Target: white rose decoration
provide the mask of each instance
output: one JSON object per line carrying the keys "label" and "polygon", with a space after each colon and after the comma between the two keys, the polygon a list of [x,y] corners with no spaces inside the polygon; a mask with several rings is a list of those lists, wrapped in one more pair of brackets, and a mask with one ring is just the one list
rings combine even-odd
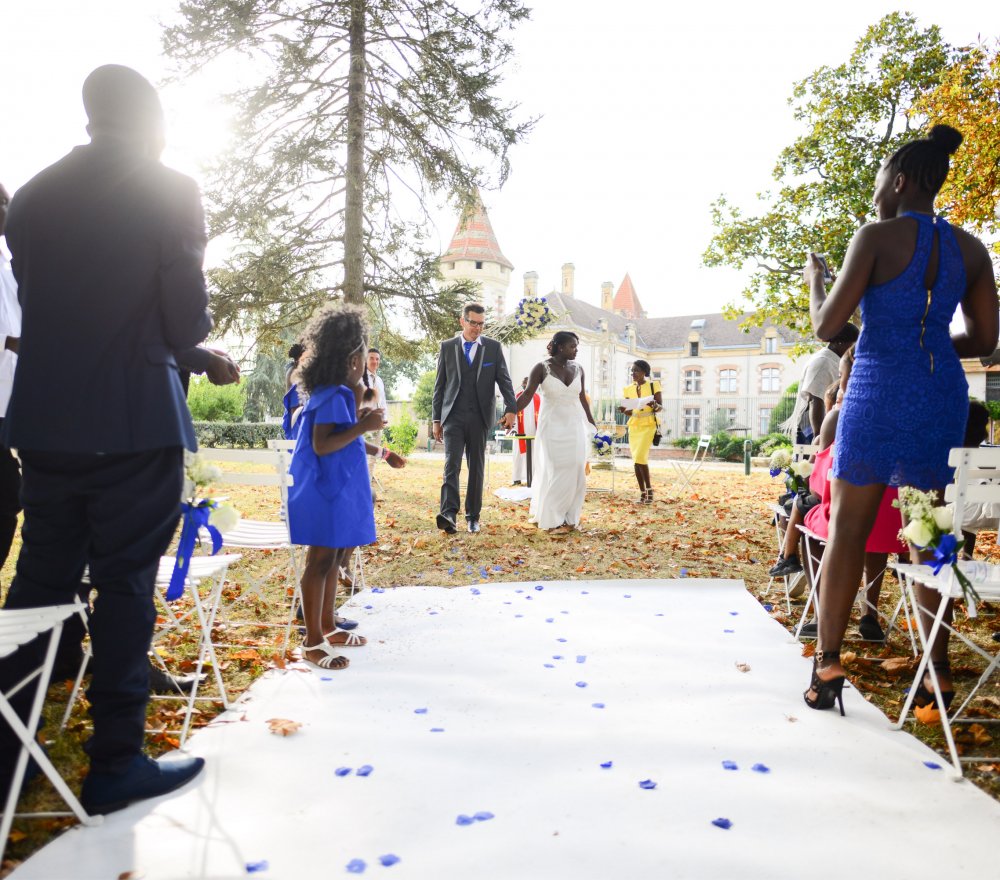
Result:
{"label": "white rose decoration", "polygon": [[791,462],[791,457],[787,448],[778,448],[773,451],[770,457],[769,465],[771,469],[783,469],[789,466]]}
{"label": "white rose decoration", "polygon": [[920,520],[914,520],[909,522],[902,532],[904,538],[912,544],[918,547],[925,547],[930,543],[933,538],[933,532],[930,526]]}
{"label": "white rose decoration", "polygon": [[241,517],[240,513],[230,504],[220,504],[212,509],[209,518],[209,523],[224,535],[226,533],[233,530],[237,526],[240,521]]}
{"label": "white rose decoration", "polygon": [[940,531],[944,533],[952,531],[954,519],[954,511],[952,505],[944,506],[934,507],[932,513],[934,521]]}
{"label": "white rose decoration", "polygon": [[798,476],[804,478],[808,478],[811,474],[813,470],[813,464],[807,460],[803,460],[792,464],[791,469]]}

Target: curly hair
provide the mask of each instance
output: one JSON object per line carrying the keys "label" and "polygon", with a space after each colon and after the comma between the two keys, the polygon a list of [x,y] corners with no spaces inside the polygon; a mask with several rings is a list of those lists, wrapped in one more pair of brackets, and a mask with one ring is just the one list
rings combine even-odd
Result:
{"label": "curly hair", "polygon": [[308,394],[320,387],[343,384],[347,376],[350,355],[357,353],[364,358],[368,328],[363,309],[357,306],[338,304],[331,304],[319,310],[310,322],[303,337],[305,351],[299,363],[298,381]]}
{"label": "curly hair", "polygon": [[579,342],[579,337],[571,331],[557,331],[547,345],[546,349],[551,356],[555,356],[559,347],[573,340]]}
{"label": "curly hair", "polygon": [[651,366],[646,360],[638,359],[633,362],[633,367],[641,370],[648,379],[651,373]]}

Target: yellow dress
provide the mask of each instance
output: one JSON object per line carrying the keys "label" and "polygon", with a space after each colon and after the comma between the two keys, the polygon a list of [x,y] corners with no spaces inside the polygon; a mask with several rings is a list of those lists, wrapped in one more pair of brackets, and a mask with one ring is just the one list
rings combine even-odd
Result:
{"label": "yellow dress", "polygon": [[[633,410],[628,422],[629,434],[629,446],[634,463],[642,465],[648,464],[648,454],[651,447],[657,424],[653,409],[649,406],[644,406]],[[660,391],[660,383],[655,381],[647,381],[640,386],[637,392],[636,384],[630,384],[623,389],[623,397],[627,399],[636,399],[650,396]]]}

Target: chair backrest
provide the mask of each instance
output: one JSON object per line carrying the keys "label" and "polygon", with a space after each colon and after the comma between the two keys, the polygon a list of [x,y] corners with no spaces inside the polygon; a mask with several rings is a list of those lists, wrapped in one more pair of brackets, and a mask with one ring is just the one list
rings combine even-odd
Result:
{"label": "chair backrest", "polygon": [[793,462],[797,462],[811,458],[815,454],[820,451],[818,444],[793,444],[791,456]]}
{"label": "chair backrest", "polygon": [[693,460],[696,460],[700,458],[704,458],[707,453],[711,443],[712,435],[708,434],[702,434],[697,445],[694,450]]}
{"label": "chair backrest", "polygon": [[953,532],[960,537],[967,503],[1000,502],[1000,447],[981,447],[979,448],[953,448],[949,455],[949,464],[955,468],[954,481],[945,488],[945,501],[954,504],[954,512]]}
{"label": "chair backrest", "polygon": [[276,450],[244,449],[201,448],[198,454],[206,461],[256,465],[261,469],[252,471],[224,471],[217,482],[237,485],[280,486],[282,482],[280,474],[280,456]]}

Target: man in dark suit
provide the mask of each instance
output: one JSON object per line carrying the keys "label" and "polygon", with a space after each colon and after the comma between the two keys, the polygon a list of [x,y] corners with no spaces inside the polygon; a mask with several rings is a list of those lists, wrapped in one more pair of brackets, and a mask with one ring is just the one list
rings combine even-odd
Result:
{"label": "man in dark suit", "polygon": [[[19,189],[10,205],[6,234],[23,314],[18,368],[0,443],[19,449],[23,470],[23,544],[5,607],[18,608],[72,603],[86,562],[97,594],[90,626],[93,655],[90,699],[94,733],[86,746],[91,765],[80,798],[88,812],[104,813],[174,790],[202,770],[203,758],[156,762],[142,754],[148,690],[148,650],[155,618],[152,593],[159,558],[175,535],[183,483],[183,448],[197,448],[174,354],[197,345],[211,329],[202,264],[206,239],[199,193],[193,181],[159,164],[163,143],[162,110],[154,88],[132,69],[109,64],[94,71],[83,84],[83,99],[92,143],[74,150]],[[12,732],[0,728],[0,778],[13,766]],[[6,662],[5,682],[38,655],[36,645]]]}
{"label": "man in dark suit", "polygon": [[514,424],[515,396],[501,345],[497,341],[481,335],[485,321],[485,308],[478,304],[469,304],[464,308],[461,320],[462,332],[441,344],[432,404],[433,432],[436,441],[444,441],[446,461],[437,526],[449,534],[457,532],[456,521],[460,503],[459,479],[463,454],[467,460],[469,471],[465,508],[468,532],[478,533],[482,498],[486,440],[494,417],[495,387],[499,389],[506,405],[502,423],[506,429]]}

